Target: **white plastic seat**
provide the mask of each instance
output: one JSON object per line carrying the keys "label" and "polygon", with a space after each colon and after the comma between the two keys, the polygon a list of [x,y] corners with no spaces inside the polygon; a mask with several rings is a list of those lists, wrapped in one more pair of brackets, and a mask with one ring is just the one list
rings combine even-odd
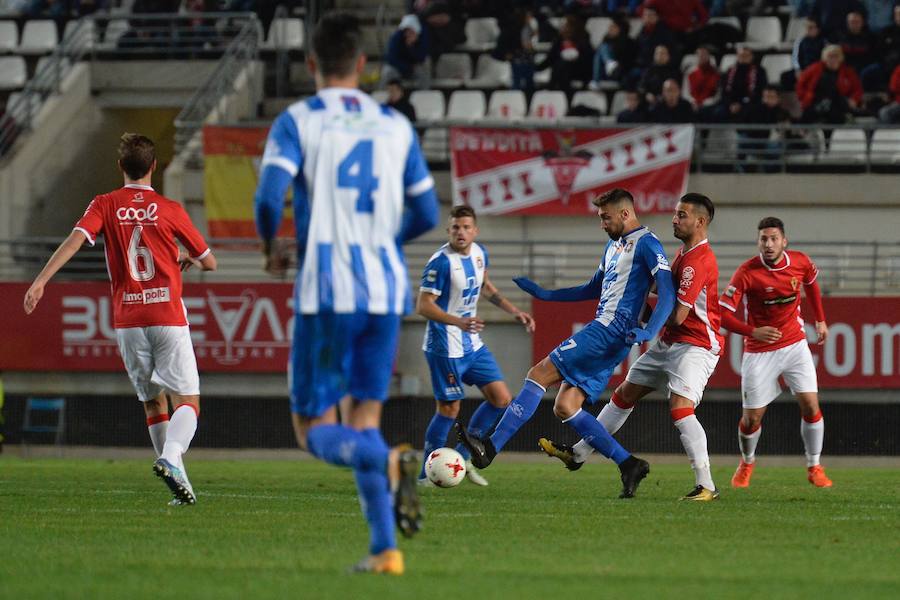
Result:
{"label": "white plastic seat", "polygon": [[590,17],[586,23],[586,29],[590,36],[591,45],[595,48],[599,46],[607,32],[612,20],[607,17]]}
{"label": "white plastic seat", "polygon": [[900,129],[876,129],[874,132],[871,145],[871,162],[875,164],[895,164],[900,163]]}
{"label": "white plastic seat", "polygon": [[498,118],[522,118],[526,115],[527,107],[525,95],[521,90],[498,90],[491,95],[488,106],[488,116]]}
{"label": "white plastic seat", "polygon": [[93,47],[96,36],[96,32],[95,21],[90,19],[80,19],[78,20],[71,20],[67,22],[64,30],[63,39],[64,43],[74,44],[78,47],[83,47],[89,49]]}
{"label": "white plastic seat", "polygon": [[[535,71],[534,76],[534,83],[538,86],[543,86],[548,84],[552,76],[552,71],[550,66],[540,71]],[[542,53],[537,53],[535,56],[535,63],[540,63],[546,58],[546,54]]]}
{"label": "white plastic seat", "polygon": [[739,18],[735,16],[722,16],[720,17],[712,17],[708,20],[708,24],[722,24],[730,26],[738,30],[739,31],[743,31]]}
{"label": "white plastic seat", "polygon": [[480,119],[484,117],[486,113],[486,101],[484,92],[477,90],[457,90],[451,94],[446,116],[449,118],[464,119]]}
{"label": "white plastic seat", "polygon": [[385,104],[388,100],[388,90],[374,90],[369,94],[371,98],[375,101],[380,104]]}
{"label": "white plastic seat", "polygon": [[619,90],[614,95],[610,107],[609,114],[614,117],[618,115],[626,106],[626,102],[627,92],[624,90]]}
{"label": "white plastic seat", "polygon": [[443,119],[445,112],[445,102],[443,93],[436,90],[414,90],[410,96],[409,100],[415,109],[417,120],[430,120]]}
{"label": "white plastic seat", "polygon": [[779,83],[782,73],[792,69],[791,54],[770,54],[764,56],[761,61],[760,65],[766,72],[769,83]]}
{"label": "white plastic seat", "polygon": [[608,111],[607,100],[605,94],[592,91],[583,90],[575,92],[570,103],[571,107],[580,106],[585,106],[597,110],[601,116],[606,115]]}
{"label": "white plastic seat", "polygon": [[107,25],[104,33],[102,46],[105,48],[114,48],[117,46],[120,39],[129,29],[129,22],[125,19],[111,19]]}
{"label": "white plastic seat", "polygon": [[434,79],[432,83],[435,87],[450,87],[457,88],[462,86],[464,82],[471,79],[472,71],[471,61],[467,54],[459,53],[448,53],[440,55],[435,66],[434,75]]}
{"label": "white plastic seat", "polygon": [[7,56],[5,57],[0,57],[0,90],[7,91],[21,89],[25,84],[27,80],[27,76],[26,63],[24,58],[20,56]]}
{"label": "white plastic seat", "polygon": [[780,45],[783,36],[781,23],[778,17],[753,16],[749,18],[747,24],[745,44],[751,48],[761,50],[775,48]]}
{"label": "white plastic seat", "polygon": [[5,53],[13,52],[17,47],[19,43],[19,34],[16,22],[8,20],[2,20],[0,23],[0,52]]}
{"label": "white plastic seat", "polygon": [[568,109],[568,102],[564,92],[556,90],[539,90],[533,95],[530,106],[528,116],[532,118],[545,119],[558,119],[566,116]]}
{"label": "white plastic seat", "polygon": [[643,24],[642,19],[638,18],[630,18],[629,21],[629,37],[636,39],[640,34],[642,30]]}
{"label": "white plastic seat", "polygon": [[303,20],[299,18],[275,18],[270,25],[265,45],[266,48],[281,50],[298,50],[303,48],[304,44],[304,35]]}
{"label": "white plastic seat", "polygon": [[41,97],[33,94],[30,98],[30,103],[22,101],[23,93],[19,92],[12,92],[7,100],[6,107],[7,113],[17,121],[22,122],[27,121],[29,114],[29,103],[30,105],[30,115],[33,120],[36,116],[41,106]]}
{"label": "white plastic seat", "polygon": [[722,57],[721,64],[719,68],[720,72],[727,73],[730,68],[736,64],[736,54],[727,54]]}
{"label": "white plastic seat", "polygon": [[865,131],[861,129],[834,129],[832,133],[830,142],[827,151],[820,161],[832,164],[857,164],[866,162],[868,149]]}
{"label": "white plastic seat", "polygon": [[474,78],[466,81],[466,86],[472,88],[487,88],[510,87],[512,81],[511,66],[509,62],[497,60],[485,52],[478,57]]}
{"label": "white plastic seat", "polygon": [[40,20],[31,20],[27,21],[24,27],[20,43],[17,51],[21,54],[32,55],[46,54],[54,50],[59,42],[57,27],[54,21],[42,19]]}
{"label": "white plastic seat", "polygon": [[806,19],[799,17],[792,17],[788,23],[788,25],[785,31],[784,39],[779,48],[783,50],[790,50],[793,46],[795,41],[805,35]]}
{"label": "white plastic seat", "polygon": [[466,43],[460,46],[460,49],[479,51],[487,51],[491,50],[496,46],[497,40],[500,34],[500,29],[496,18],[490,17],[483,18],[469,18],[466,22],[465,27]]}

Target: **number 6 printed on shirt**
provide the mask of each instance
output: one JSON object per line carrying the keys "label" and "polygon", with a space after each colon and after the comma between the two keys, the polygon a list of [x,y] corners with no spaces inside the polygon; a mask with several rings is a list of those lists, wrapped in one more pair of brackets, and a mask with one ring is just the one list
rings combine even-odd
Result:
{"label": "number 6 printed on shirt", "polygon": [[[143,229],[143,227],[139,225],[134,228],[128,248],[127,252],[129,271],[132,278],[136,281],[140,282],[147,281],[153,278],[155,274],[155,265],[149,248],[139,245]],[[139,258],[143,260],[143,268],[142,270]]]}

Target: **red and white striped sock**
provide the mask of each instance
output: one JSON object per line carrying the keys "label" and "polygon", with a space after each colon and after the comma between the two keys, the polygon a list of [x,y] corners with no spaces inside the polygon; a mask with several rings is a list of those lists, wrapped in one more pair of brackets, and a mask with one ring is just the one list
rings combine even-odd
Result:
{"label": "red and white striped sock", "polygon": [[153,417],[147,417],[147,424],[150,437],[157,457],[161,456],[165,444],[169,422],[169,414],[161,414]]}
{"label": "red and white striped sock", "polygon": [[172,414],[169,424],[164,448],[161,457],[179,468],[183,467],[182,456],[189,447],[197,428],[199,410],[189,403],[185,403],[178,406]]}
{"label": "red and white striped sock", "polygon": [[815,466],[820,464],[820,456],[822,451],[824,438],[824,420],[821,410],[811,417],[802,416],[801,425],[801,436],[803,440],[807,462],[807,467]]}
{"label": "red and white striped sock", "polygon": [[755,429],[745,426],[743,420],[739,420],[739,445],[742,457],[744,463],[751,464],[755,462],[755,452],[761,433],[761,425],[758,425]]}

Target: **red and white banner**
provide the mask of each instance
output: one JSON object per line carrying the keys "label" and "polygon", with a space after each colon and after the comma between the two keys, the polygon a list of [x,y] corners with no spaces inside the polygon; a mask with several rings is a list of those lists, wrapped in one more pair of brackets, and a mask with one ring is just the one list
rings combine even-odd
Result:
{"label": "red and white banner", "polygon": [[615,187],[627,188],[634,195],[638,212],[671,212],[685,191],[693,144],[693,125],[656,126],[629,129],[529,130],[451,127],[450,142],[454,204],[469,204],[480,214],[534,214],[581,215],[596,211],[590,201],[598,194]]}
{"label": "red and white banner", "polygon": [[[900,298],[858,298],[841,297],[823,299],[829,327],[829,336],[823,347],[811,342],[810,347],[817,366],[819,385],[824,388],[900,388]],[[593,319],[596,301],[563,304],[533,301],[533,313],[538,325],[533,340],[533,363],[537,362],[550,353],[557,345]],[[741,336],[732,333],[726,339],[726,347],[708,387],[713,388],[740,388],[740,370],[743,344]],[[624,363],[615,372],[610,385],[617,385],[623,379],[628,367],[641,353],[636,347]],[[815,341],[814,327],[808,323],[807,330],[808,339]],[[876,300],[878,305],[878,311],[871,310]]]}
{"label": "red and white banner", "polygon": [[[92,282],[88,283],[62,283],[49,285],[36,311],[30,317],[24,314],[21,303],[29,284],[0,283],[0,330],[4,333],[0,347],[0,370],[41,371],[120,371],[124,368],[118,352],[110,302],[109,283]],[[195,350],[200,371],[257,372],[286,372],[293,323],[292,283],[215,284],[188,284],[184,286],[184,302],[187,308]]]}

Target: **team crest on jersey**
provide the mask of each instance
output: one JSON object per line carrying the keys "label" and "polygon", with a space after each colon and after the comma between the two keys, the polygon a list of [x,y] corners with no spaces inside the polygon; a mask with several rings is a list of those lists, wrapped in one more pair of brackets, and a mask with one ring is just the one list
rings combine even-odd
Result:
{"label": "team crest on jersey", "polygon": [[791,284],[792,290],[797,291],[799,288],[799,281],[797,277],[792,277],[790,282]]}
{"label": "team crest on jersey", "polygon": [[132,201],[135,202],[143,202],[144,200],[142,192],[136,192],[132,197]]}
{"label": "team crest on jersey", "polygon": [[686,288],[690,286],[694,277],[695,273],[693,267],[689,266],[683,270],[680,283],[680,288]]}
{"label": "team crest on jersey", "polygon": [[629,253],[633,251],[634,247],[634,241],[629,241],[626,245],[624,251],[625,253]]}

